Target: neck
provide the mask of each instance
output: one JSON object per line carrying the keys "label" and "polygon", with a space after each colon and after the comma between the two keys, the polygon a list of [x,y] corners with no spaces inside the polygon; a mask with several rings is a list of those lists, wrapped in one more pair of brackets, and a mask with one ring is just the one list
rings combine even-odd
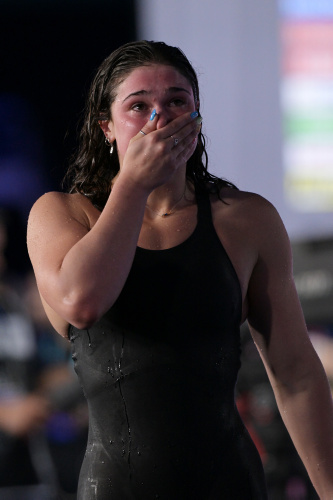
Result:
{"label": "neck", "polygon": [[146,206],[149,212],[158,216],[165,217],[171,215],[180,209],[183,205],[186,198],[186,193],[187,189],[186,185],[186,181],[184,178],[184,182],[180,182],[175,185],[163,185],[156,189],[149,195]]}

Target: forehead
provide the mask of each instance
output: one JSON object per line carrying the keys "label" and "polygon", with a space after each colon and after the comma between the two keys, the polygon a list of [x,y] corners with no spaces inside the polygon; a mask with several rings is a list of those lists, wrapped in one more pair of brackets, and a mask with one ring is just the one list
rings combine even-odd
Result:
{"label": "forehead", "polygon": [[134,69],[119,85],[117,91],[117,99],[125,98],[129,94],[143,90],[149,91],[160,90],[165,91],[172,87],[179,88],[183,88],[189,92],[193,97],[193,92],[192,87],[188,79],[181,74],[177,69],[171,66],[167,65],[154,64],[139,67]]}

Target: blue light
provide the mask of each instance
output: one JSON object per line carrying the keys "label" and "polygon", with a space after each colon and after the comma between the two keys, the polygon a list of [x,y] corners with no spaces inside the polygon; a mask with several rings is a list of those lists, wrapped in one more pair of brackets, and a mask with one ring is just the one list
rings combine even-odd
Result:
{"label": "blue light", "polygon": [[279,8],[282,15],[287,17],[303,19],[314,19],[318,18],[322,19],[333,18],[333,0],[279,0]]}

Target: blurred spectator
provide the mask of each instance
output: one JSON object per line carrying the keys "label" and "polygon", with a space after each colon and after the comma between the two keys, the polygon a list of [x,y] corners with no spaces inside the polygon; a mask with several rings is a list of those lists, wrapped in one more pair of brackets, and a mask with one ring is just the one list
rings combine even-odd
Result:
{"label": "blurred spectator", "polygon": [[318,496],[314,490],[303,465],[297,453],[281,418],[274,397],[265,369],[246,325],[243,326],[242,333],[242,366],[240,370],[237,385],[237,406],[249,432],[259,451],[264,467],[270,500],[318,500]]}
{"label": "blurred spectator", "polygon": [[8,236],[3,212],[0,221],[0,439],[0,499],[46,498],[38,487],[42,482],[30,452],[30,441],[43,427],[50,413],[50,402],[36,390],[35,375],[36,347],[33,326],[24,310],[21,302],[16,294],[2,279],[7,271],[7,264],[5,252],[7,246]]}
{"label": "blurred spectator", "polygon": [[[74,498],[78,475],[86,443],[87,423],[86,405],[76,377],[73,371],[67,342],[53,331],[44,313],[32,273],[24,273],[25,269],[15,269],[15,262],[8,266],[8,249],[11,245],[11,224],[13,220],[12,211],[1,210],[0,215],[0,496],[1,500],[62,500]],[[19,254],[24,255],[25,246],[19,247],[16,251],[18,265],[20,261]],[[20,238],[18,224],[15,236],[16,243]]]}

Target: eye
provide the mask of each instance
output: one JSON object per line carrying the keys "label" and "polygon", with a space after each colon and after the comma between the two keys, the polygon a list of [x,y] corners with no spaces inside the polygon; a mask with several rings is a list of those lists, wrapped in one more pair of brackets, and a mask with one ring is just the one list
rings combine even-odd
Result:
{"label": "eye", "polygon": [[175,98],[171,100],[170,103],[171,106],[175,106],[178,107],[186,104],[185,100],[181,98]]}
{"label": "eye", "polygon": [[133,104],[131,107],[131,109],[138,112],[143,111],[145,111],[147,108],[146,104],[142,102],[140,102]]}

